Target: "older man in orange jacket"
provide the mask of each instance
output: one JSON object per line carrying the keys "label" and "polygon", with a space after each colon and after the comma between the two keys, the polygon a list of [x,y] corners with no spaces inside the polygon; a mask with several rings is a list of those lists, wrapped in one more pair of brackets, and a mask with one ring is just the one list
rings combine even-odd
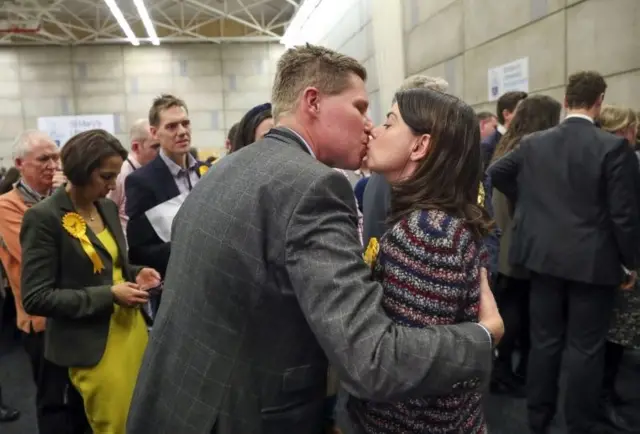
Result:
{"label": "older man in orange jacket", "polygon": [[[28,208],[48,196],[53,188],[65,181],[59,170],[59,149],[50,137],[42,132],[33,130],[22,133],[17,139],[14,145],[13,154],[15,165],[21,173],[21,178],[11,191],[0,196],[0,256],[15,302],[17,317],[17,326],[23,336],[23,341],[32,366],[33,376],[37,390],[36,401],[38,425],[40,434],[53,434],[52,429],[61,426],[59,420],[66,420],[66,404],[69,398],[68,375],[58,367],[44,359],[44,340],[45,318],[28,315],[23,308],[20,288],[21,266],[21,249],[19,237],[23,217]],[[16,411],[5,413],[5,421],[16,420],[20,414]],[[0,422],[4,413],[0,407]]]}

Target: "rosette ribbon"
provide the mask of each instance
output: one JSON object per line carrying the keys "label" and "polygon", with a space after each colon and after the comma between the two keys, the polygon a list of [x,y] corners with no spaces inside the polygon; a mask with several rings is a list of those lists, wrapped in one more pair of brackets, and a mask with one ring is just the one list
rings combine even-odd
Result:
{"label": "rosette ribbon", "polygon": [[103,263],[87,235],[87,226],[85,221],[79,214],[70,212],[64,215],[62,220],[62,224],[66,231],[73,237],[79,240],[82,248],[92,262],[94,274],[98,274],[105,268]]}
{"label": "rosette ribbon", "polygon": [[372,268],[378,256],[379,250],[379,244],[376,238],[371,238],[365,252],[363,256],[364,262]]}

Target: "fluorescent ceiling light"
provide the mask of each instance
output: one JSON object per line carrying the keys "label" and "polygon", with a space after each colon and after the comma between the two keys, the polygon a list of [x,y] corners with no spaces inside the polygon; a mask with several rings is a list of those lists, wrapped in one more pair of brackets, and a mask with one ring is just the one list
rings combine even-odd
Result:
{"label": "fluorescent ceiling light", "polygon": [[142,20],[144,26],[146,30],[147,34],[153,45],[160,45],[160,42],[146,7],[144,4],[143,0],[134,0],[134,3]]}
{"label": "fluorescent ceiling light", "polygon": [[354,3],[354,0],[305,0],[300,6],[292,19],[283,36],[280,43],[288,47],[307,43],[316,44],[323,39],[345,15],[345,14]]}
{"label": "fluorescent ceiling light", "polygon": [[128,39],[132,45],[137,46],[141,44],[138,39],[133,32],[130,26],[124,17],[121,10],[114,0],[105,0],[105,2],[118,23]]}

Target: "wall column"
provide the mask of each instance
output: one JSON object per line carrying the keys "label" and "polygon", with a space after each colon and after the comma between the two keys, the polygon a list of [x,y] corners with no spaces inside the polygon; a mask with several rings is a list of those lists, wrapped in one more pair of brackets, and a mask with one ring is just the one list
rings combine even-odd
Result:
{"label": "wall column", "polygon": [[375,66],[377,70],[380,90],[380,102],[382,113],[386,112],[397,89],[405,78],[405,59],[402,0],[371,0],[372,13],[373,41],[375,56]]}

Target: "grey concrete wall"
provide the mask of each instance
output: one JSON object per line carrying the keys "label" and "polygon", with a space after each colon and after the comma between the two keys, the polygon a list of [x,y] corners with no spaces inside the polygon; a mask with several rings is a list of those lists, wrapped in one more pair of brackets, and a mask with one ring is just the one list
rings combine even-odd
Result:
{"label": "grey concrete wall", "polygon": [[0,49],[0,159],[10,156],[12,140],[21,130],[37,127],[37,117],[82,114],[115,114],[117,135],[127,147],[128,126],[137,118],[146,117],[153,98],[164,92],[172,93],[184,99],[189,108],[193,127],[192,145],[202,148],[222,148],[227,130],[252,106],[269,101],[276,62],[285,48],[278,44],[248,44],[208,45],[192,44],[188,45],[164,45],[157,47],[106,46],[74,47],[29,47]]}
{"label": "grey concrete wall", "polygon": [[640,0],[403,0],[404,15],[406,75],[420,73],[445,77],[450,83],[452,92],[477,108],[495,110],[495,103],[488,101],[488,69],[524,57],[529,57],[529,92],[548,94],[561,100],[568,75],[579,70],[593,69],[605,74],[609,87],[605,101],[640,109]]}
{"label": "grey concrete wall", "polygon": [[370,113],[376,122],[381,121],[381,112],[379,90],[379,85],[375,60],[375,54],[373,38],[372,11],[372,0],[343,0],[352,3],[342,16],[332,17],[331,22],[327,27],[324,37],[320,38],[319,44],[353,57],[364,64],[368,72],[367,89],[371,99]]}

